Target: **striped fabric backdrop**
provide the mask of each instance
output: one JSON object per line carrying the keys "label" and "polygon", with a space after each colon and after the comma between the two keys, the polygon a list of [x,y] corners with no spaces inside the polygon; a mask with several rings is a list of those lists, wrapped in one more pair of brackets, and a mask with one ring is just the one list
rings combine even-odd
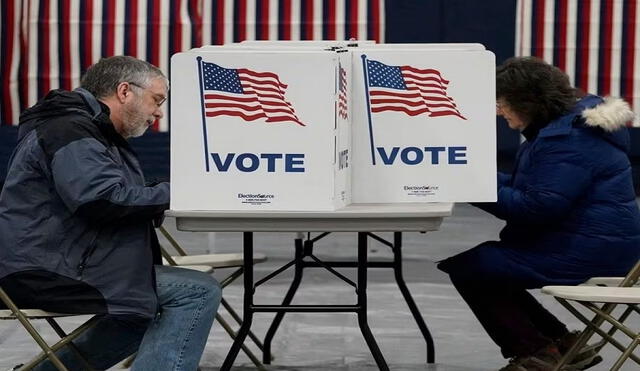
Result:
{"label": "striped fabric backdrop", "polygon": [[631,104],[637,116],[632,126],[640,126],[640,0],[518,0],[516,19],[516,43],[515,54],[519,56],[537,56],[557,66],[566,72],[575,86],[586,92],[621,97]]}
{"label": "striped fabric backdrop", "polygon": [[[170,56],[175,53],[204,45],[229,43],[245,40],[343,40],[352,38],[384,41],[384,0],[0,0],[0,87],[2,94],[0,101],[0,125],[16,125],[21,111],[32,105],[52,88],[72,89],[78,85],[82,72],[102,57],[125,54],[147,60],[170,75]],[[168,131],[168,121],[164,119],[155,125],[155,130]]]}

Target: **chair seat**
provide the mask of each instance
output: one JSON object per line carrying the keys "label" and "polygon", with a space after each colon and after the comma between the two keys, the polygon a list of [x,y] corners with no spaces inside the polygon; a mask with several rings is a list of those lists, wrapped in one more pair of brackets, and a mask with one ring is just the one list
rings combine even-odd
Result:
{"label": "chair seat", "polygon": [[[74,316],[79,316],[79,314],[67,314],[48,312],[38,309],[21,309],[20,311],[29,318],[37,319],[40,318],[67,317]],[[10,310],[6,309],[4,310],[0,310],[0,320],[14,320],[17,318]]]}
{"label": "chair seat", "polygon": [[[188,269],[197,271],[205,273],[209,273],[213,272],[213,268],[211,266],[205,265],[180,265],[176,266],[176,267],[184,269]],[[167,264],[166,262],[165,260],[165,264]]]}
{"label": "chair seat", "polygon": [[[584,283],[581,285],[602,286],[620,286],[624,278],[625,277],[593,277],[588,280]],[[640,281],[638,281],[635,286],[640,286]]]}
{"label": "chair seat", "polygon": [[605,303],[640,304],[640,287],[611,287],[589,286],[546,286],[541,289],[543,293],[570,300],[581,301]]}
{"label": "chair seat", "polygon": [[[241,267],[244,261],[242,253],[215,253],[213,254],[190,255],[184,256],[172,256],[178,266],[193,265],[205,265],[214,268]],[[254,253],[253,260],[254,264],[263,262],[267,260],[266,254]]]}

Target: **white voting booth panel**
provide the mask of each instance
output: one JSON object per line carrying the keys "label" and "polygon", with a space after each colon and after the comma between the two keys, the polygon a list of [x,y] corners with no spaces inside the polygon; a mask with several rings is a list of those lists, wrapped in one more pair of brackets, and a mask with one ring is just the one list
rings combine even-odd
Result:
{"label": "white voting booth panel", "polygon": [[340,91],[340,76],[347,80],[351,69],[351,57],[345,54],[328,51],[280,51],[201,48],[172,56],[171,103],[171,210],[334,210],[350,203],[349,162],[350,140],[339,136],[350,134],[348,118],[340,114],[339,107]]}
{"label": "white voting booth panel", "polygon": [[352,98],[352,199],[354,203],[389,202],[441,202],[496,201],[495,55],[474,44],[446,46],[434,44],[408,49],[387,47],[357,48],[352,50],[353,65]]}

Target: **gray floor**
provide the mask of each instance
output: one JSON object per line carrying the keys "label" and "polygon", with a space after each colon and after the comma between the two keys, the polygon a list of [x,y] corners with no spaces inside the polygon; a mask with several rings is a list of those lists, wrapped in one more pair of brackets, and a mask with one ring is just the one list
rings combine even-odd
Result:
{"label": "gray floor", "polygon": [[[480,211],[464,204],[457,206],[452,217],[446,219],[439,231],[426,234],[408,233],[404,235],[404,267],[406,281],[434,337],[436,346],[436,365],[426,365],[425,344],[389,270],[371,270],[369,276],[369,323],[381,349],[392,370],[480,371],[497,369],[506,363],[443,273],[435,269],[435,262],[487,240],[496,238],[503,223]],[[270,369],[312,371],[326,370],[343,371],[365,371],[377,369],[358,328],[356,316],[352,314],[287,314],[275,338],[272,348],[275,358]],[[355,301],[352,288],[329,274],[315,270],[308,270],[293,303],[322,303],[351,304]],[[6,369],[29,358],[38,351],[36,345],[14,321],[2,321],[0,325],[0,370]],[[165,223],[185,249],[192,253],[217,252],[240,252],[241,236],[236,233],[219,233],[215,234],[176,232],[174,222],[168,219]],[[256,279],[291,260],[293,251],[293,234],[260,233],[255,236],[256,251],[268,254],[269,261],[256,267]],[[320,258],[353,258],[355,254],[355,235],[340,233],[327,236],[314,250]],[[206,371],[218,370],[231,343],[230,339],[218,325],[214,325],[200,367]],[[259,288],[256,294],[256,302],[263,304],[279,302],[287,289],[292,275],[289,270],[272,282]],[[552,299],[538,295],[542,301],[573,328],[579,328],[578,323]],[[238,282],[226,288],[224,294],[234,307],[240,309],[242,301],[242,287]],[[259,314],[254,317],[253,331],[262,338],[273,314]],[[377,243],[370,243],[370,257],[380,259],[392,256],[386,247]],[[607,370],[619,354],[617,350],[607,348],[602,352],[606,360],[594,370]],[[235,364],[237,370],[253,370],[253,366],[246,356],[240,353]],[[69,319],[61,323],[70,327],[79,323],[81,319]],[[623,370],[639,370],[637,366],[630,361]],[[52,332],[46,331],[48,339],[56,339]],[[353,278],[353,272],[347,269],[342,272]],[[226,272],[220,271],[215,275],[222,278]],[[46,323],[39,323],[38,328],[46,328]]]}

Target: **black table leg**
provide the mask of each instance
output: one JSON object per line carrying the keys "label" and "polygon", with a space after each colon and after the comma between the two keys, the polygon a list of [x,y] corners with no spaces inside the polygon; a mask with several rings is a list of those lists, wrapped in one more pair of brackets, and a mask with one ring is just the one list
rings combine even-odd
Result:
{"label": "black table leg", "polygon": [[[295,241],[295,256],[294,277],[290,287],[288,290],[282,303],[283,306],[290,305],[295,294],[301,282],[303,274],[303,243],[302,239],[298,238]],[[278,311],[269,328],[265,336],[264,342],[263,359],[263,363],[270,364],[272,359],[271,352],[271,346],[272,340],[286,312],[284,311]]]}
{"label": "black table leg", "polygon": [[223,371],[228,371],[230,370],[249,331],[252,323],[253,311],[253,296],[254,292],[253,281],[253,232],[243,232],[244,274],[244,294],[243,317],[242,324],[234,341],[231,348],[228,353],[220,370]]}
{"label": "black table leg", "polygon": [[435,363],[435,356],[434,341],[426,324],[403,278],[402,261],[402,236],[401,232],[394,232],[394,242],[393,246],[394,258],[394,273],[397,284],[419,328],[426,342],[427,348],[427,363]]}
{"label": "black table leg", "polygon": [[357,292],[358,310],[357,308],[358,321],[361,331],[367,343],[379,369],[382,371],[388,371],[389,368],[379,348],[375,339],[372,334],[367,321],[367,272],[368,268],[367,263],[367,242],[368,234],[365,232],[358,232],[358,245]]}

